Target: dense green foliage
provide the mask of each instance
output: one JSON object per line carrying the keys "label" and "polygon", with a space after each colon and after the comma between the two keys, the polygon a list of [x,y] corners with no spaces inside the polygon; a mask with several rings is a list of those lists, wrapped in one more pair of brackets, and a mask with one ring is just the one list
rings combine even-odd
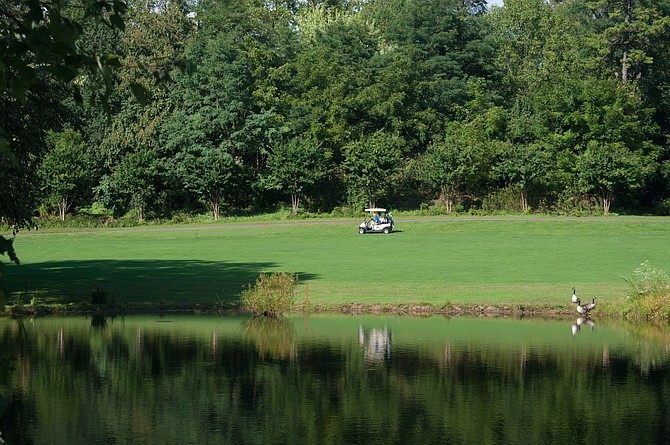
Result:
{"label": "dense green foliage", "polygon": [[123,16],[127,8],[123,0],[84,0],[75,2],[55,0],[37,1],[0,1],[0,126],[0,180],[3,188],[0,194],[0,222],[16,229],[29,226],[40,186],[36,178],[36,172],[45,151],[45,135],[51,129],[58,130],[68,125],[76,125],[80,122],[69,98],[82,102],[84,90],[90,103],[108,108],[108,100],[113,88],[112,67],[120,65],[117,56],[99,51],[95,46],[82,42],[85,35],[84,24],[101,31],[115,29],[120,30],[124,28]]}
{"label": "dense green foliage", "polygon": [[93,172],[93,167],[85,163],[89,160],[86,156],[85,148],[80,134],[70,129],[66,129],[63,133],[48,132],[46,138],[48,149],[38,170],[38,175],[43,186],[44,198],[47,204],[54,205],[58,208],[59,219],[65,222],[65,217],[75,200],[85,199],[90,191]]}
{"label": "dense green foliage", "polygon": [[261,315],[274,318],[288,312],[292,309],[294,304],[295,288],[298,282],[298,278],[296,274],[285,272],[277,272],[275,273],[261,273],[253,286],[250,286],[242,292],[240,300],[243,308],[251,312],[255,315]]}
{"label": "dense green foliage", "polygon": [[625,279],[628,284],[627,298],[622,309],[623,314],[629,318],[658,319],[666,319],[670,318],[670,280],[665,272],[651,266],[649,262],[645,261],[637,268],[633,271],[633,275]]}
{"label": "dense green foliage", "polygon": [[[50,3],[36,18],[33,36],[53,38],[54,59],[47,60],[44,45],[16,40],[13,8],[2,9],[3,39],[10,43],[0,85],[3,130],[11,150],[0,153],[3,188],[0,216],[9,224],[27,221],[37,207],[49,213],[57,200],[60,213],[103,205],[110,216],[134,215],[138,220],[210,211],[216,220],[222,214],[288,205],[294,214],[302,209],[323,213],[344,206],[354,209],[369,205],[403,208],[431,207],[444,212],[499,211],[582,213],[649,211],[667,213],[670,208],[670,97],[670,2],[638,0],[510,0],[489,10],[482,0],[340,0],[308,2],[244,0],[166,1],[83,1]],[[87,181],[59,185],[50,169],[56,155],[45,139],[50,130],[62,135],[75,130],[82,140],[70,139],[74,147],[84,147],[81,167]],[[88,54],[118,54],[103,71],[91,73]],[[105,97],[106,116],[94,101],[72,102],[74,97]],[[103,80],[103,86],[77,75],[86,72]],[[34,49],[20,56],[13,44]],[[22,70],[28,74],[29,83],[19,81]]]}

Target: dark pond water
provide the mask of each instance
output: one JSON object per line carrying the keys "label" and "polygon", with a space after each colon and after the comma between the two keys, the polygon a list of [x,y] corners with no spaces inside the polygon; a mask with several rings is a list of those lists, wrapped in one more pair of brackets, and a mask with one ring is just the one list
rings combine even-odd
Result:
{"label": "dark pond water", "polygon": [[234,316],[140,316],[109,318],[45,318],[20,321],[0,318],[0,432],[8,444],[448,444],[566,444],[670,444],[670,327],[596,320],[595,325],[573,326],[575,320],[515,320],[430,317],[426,318],[320,315],[287,318],[280,322]]}

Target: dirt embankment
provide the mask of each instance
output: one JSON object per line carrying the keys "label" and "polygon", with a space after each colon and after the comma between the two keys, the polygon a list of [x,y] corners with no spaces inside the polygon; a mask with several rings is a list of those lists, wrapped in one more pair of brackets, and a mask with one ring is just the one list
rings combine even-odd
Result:
{"label": "dirt embankment", "polygon": [[[530,307],[514,306],[473,305],[464,306],[451,304],[441,307],[435,307],[431,305],[413,304],[400,305],[382,304],[375,304],[365,305],[357,303],[348,303],[343,305],[331,306],[323,306],[304,304],[294,307],[292,313],[341,313],[355,315],[391,315],[422,316],[443,315],[448,316],[507,317],[517,318],[524,317],[561,318],[576,315],[573,308],[556,308],[537,306]],[[109,316],[129,314],[161,314],[170,313],[193,314],[241,313],[245,312],[237,305],[214,305],[200,304],[165,306],[137,305],[99,305],[84,304],[80,305],[57,306],[27,305],[6,306],[4,312],[0,312],[0,316],[21,317],[29,317],[59,315],[63,316],[80,315],[90,315]],[[600,316],[607,315],[599,312]]]}

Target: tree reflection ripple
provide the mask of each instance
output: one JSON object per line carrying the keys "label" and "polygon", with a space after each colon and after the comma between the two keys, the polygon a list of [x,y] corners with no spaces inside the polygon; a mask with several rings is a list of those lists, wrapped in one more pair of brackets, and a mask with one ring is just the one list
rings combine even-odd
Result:
{"label": "tree reflection ripple", "polygon": [[631,324],[606,320],[523,320],[431,317],[427,318],[357,316],[316,314],[273,320],[240,316],[142,316],[107,318],[50,318],[27,320],[0,319],[0,429],[7,444],[67,443],[72,444],[111,443],[369,444],[416,443],[627,443],[670,443],[670,329],[666,325]]}

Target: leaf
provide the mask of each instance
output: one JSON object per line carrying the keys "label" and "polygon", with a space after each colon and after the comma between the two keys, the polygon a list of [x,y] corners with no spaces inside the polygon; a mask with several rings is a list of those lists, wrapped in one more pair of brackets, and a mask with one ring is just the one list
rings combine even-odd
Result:
{"label": "leaf", "polygon": [[11,261],[18,265],[20,265],[19,259],[16,255],[13,246],[13,239],[7,239],[0,235],[0,254],[7,254],[10,260]]}
{"label": "leaf", "polygon": [[72,93],[76,103],[81,105],[82,103],[83,105],[83,97],[80,90],[78,86],[75,85],[73,88],[73,93]]}
{"label": "leaf", "polygon": [[112,14],[109,19],[112,26],[122,31],[126,30],[125,29],[125,23],[123,19],[120,15],[116,14]]}
{"label": "leaf", "polygon": [[77,39],[79,38],[79,27],[72,22],[71,20],[63,18],[59,16],[60,21],[51,19],[48,26],[57,47],[62,47],[73,48]]}
{"label": "leaf", "polygon": [[55,76],[60,79],[66,82],[69,82],[75,78],[77,73],[65,66],[59,65],[54,65],[49,67],[49,71]]}
{"label": "leaf", "polygon": [[142,85],[136,82],[130,82],[130,86],[134,96],[143,106],[147,104],[148,100],[148,90]]}
{"label": "leaf", "polygon": [[100,62],[104,65],[106,66],[117,67],[121,67],[121,57],[117,54],[105,54],[100,58]]}

